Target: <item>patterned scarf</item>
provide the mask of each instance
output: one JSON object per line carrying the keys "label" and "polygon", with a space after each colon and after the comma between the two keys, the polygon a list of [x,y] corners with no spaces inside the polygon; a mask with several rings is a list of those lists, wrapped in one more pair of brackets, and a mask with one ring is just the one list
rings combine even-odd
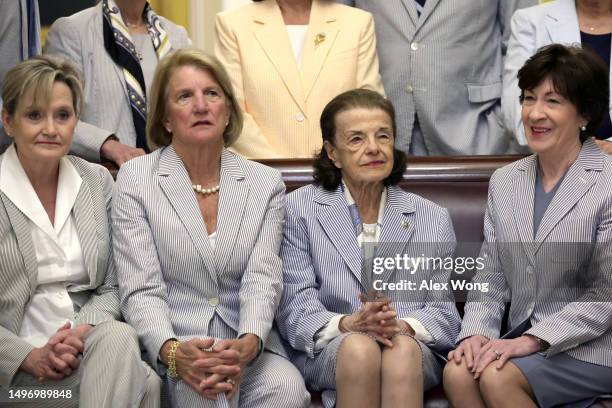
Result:
{"label": "patterned scarf", "polygon": [[[147,110],[146,88],[144,78],[137,51],[134,45],[127,26],[123,21],[120,11],[114,0],[104,0],[102,5],[103,11],[103,28],[105,48],[113,61],[122,68],[125,80],[128,97],[131,107],[133,120],[136,132],[136,146],[149,152],[145,134]],[[147,2],[143,12],[146,26],[153,43],[158,59],[161,60],[172,48],[167,34],[163,27],[162,22]]]}

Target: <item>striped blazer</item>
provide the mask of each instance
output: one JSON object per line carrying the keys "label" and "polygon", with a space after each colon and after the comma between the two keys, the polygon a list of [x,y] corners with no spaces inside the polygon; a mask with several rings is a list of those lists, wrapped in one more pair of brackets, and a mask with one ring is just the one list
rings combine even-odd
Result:
{"label": "striped blazer", "polygon": [[476,282],[489,282],[490,292],[468,297],[462,328],[458,340],[478,334],[491,338],[498,338],[505,304],[510,301],[509,330],[515,328],[528,319],[532,327],[526,332],[551,343],[545,355],[549,357],[564,352],[581,361],[612,367],[612,182],[612,157],[605,154],[590,139],[584,143],[578,158],[569,169],[544,215],[534,238],[533,221],[537,156],[533,155],[497,170],[491,178],[484,229],[485,241],[481,255],[488,259],[487,267],[473,277]]}
{"label": "striped blazer", "polygon": [[[90,298],[78,311],[74,317],[75,324],[90,324],[95,325],[104,321],[119,318],[119,301],[115,268],[112,256],[110,224],[110,211],[113,180],[109,172],[104,168],[73,156],[67,156],[83,180],[79,189],[73,209],[73,213],[84,260],[90,283],[75,287],[69,294],[79,291],[90,292]],[[27,217],[0,191],[0,289],[0,387],[8,387],[21,364],[34,346],[18,338],[25,309],[36,288],[37,274],[37,261]],[[10,174],[0,174],[0,177],[10,177]],[[0,155],[0,164],[4,156]]]}
{"label": "striped blazer", "polygon": [[376,28],[377,48],[385,92],[396,108],[397,130],[396,147],[407,152],[410,146],[416,114],[429,155],[494,154],[505,153],[511,138],[506,136],[503,124],[500,100],[502,92],[502,62],[505,40],[509,31],[509,22],[514,10],[529,5],[537,4],[537,0],[474,0],[464,1],[426,0],[422,14],[417,15],[416,0],[339,0],[344,3],[354,5],[373,14]]}
{"label": "striped blazer", "polygon": [[172,338],[183,340],[199,337],[207,337],[209,324],[215,313],[238,334],[256,333],[270,351],[286,355],[272,324],[282,290],[282,273],[279,252],[285,203],[285,188],[278,171],[245,159],[226,150],[222,152],[216,247],[214,251],[210,244],[206,228],[186,169],[173,147],[169,146],[130,161],[122,166],[117,177],[112,214],[115,259],[117,266],[122,310],[127,322],[135,328],[148,353],[151,364],[156,368],[159,351],[165,341]]}
{"label": "striped blazer", "polygon": [[[46,38],[45,53],[56,55],[71,61],[83,75],[84,107],[75,131],[72,152],[88,160],[100,161],[100,147],[111,134],[115,134],[124,145],[136,146],[136,132],[128,99],[123,71],[110,57],[104,46],[102,1],[100,3],[70,16],[57,19],[52,25]],[[185,29],[160,16],[160,20],[169,37],[173,50],[189,46],[190,42]]]}
{"label": "striped blazer", "polygon": [[[360,308],[359,293],[367,291],[362,278],[362,255],[345,197],[340,187],[331,192],[310,184],[288,195],[281,257],[283,262],[284,292],[277,316],[277,323],[282,336],[293,347],[292,360],[302,370],[307,358],[314,358],[314,335],[335,315],[352,313]],[[389,186],[381,230],[380,242],[376,257],[395,257],[398,253],[417,257],[421,255],[444,258],[452,255],[455,245],[455,237],[450,217],[446,209],[416,195],[405,192],[397,187]],[[433,292],[418,290],[404,296],[390,292],[385,293],[392,299],[399,317],[412,317],[418,320],[434,338],[433,350],[444,351],[450,348],[459,329],[460,319],[453,300],[445,296],[439,297]],[[441,269],[426,272],[418,270],[414,276],[420,280],[449,281],[450,271]],[[379,277],[386,282],[400,281],[408,275],[387,271]]]}

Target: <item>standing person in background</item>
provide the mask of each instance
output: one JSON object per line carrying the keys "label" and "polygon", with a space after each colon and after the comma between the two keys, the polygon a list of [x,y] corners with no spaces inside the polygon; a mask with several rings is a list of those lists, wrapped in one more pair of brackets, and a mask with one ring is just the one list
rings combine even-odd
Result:
{"label": "standing person in background", "polygon": [[373,20],[370,14],[325,0],[255,0],[255,2],[235,10],[218,14],[216,23],[217,37],[215,53],[229,72],[236,95],[245,116],[243,134],[233,147],[234,151],[249,158],[309,158],[321,148],[321,135],[318,121],[324,106],[339,93],[356,88],[366,88],[383,93],[379,71]]}
{"label": "standing person in background", "polygon": [[[9,70],[20,62],[33,56],[40,54],[41,50],[40,39],[40,22],[38,4],[38,0],[0,0],[0,88],[2,85],[6,74]],[[2,126],[2,122],[0,119],[0,152],[1,154],[12,141],[6,134]],[[0,98],[0,110],[2,107],[2,98]]]}
{"label": "standing person in background", "polygon": [[502,62],[510,17],[515,9],[529,5],[537,4],[537,0],[481,0],[461,1],[421,0],[341,0],[344,2],[371,12],[375,19],[382,79],[387,94],[396,108],[398,121],[397,147],[405,152],[420,155],[501,154],[508,149],[510,138],[506,134],[502,122],[500,100],[502,89]]}
{"label": "standing person in background", "polygon": [[[604,61],[608,68],[610,78],[612,81],[612,73],[610,69],[612,42],[612,0],[557,0],[550,3],[517,11],[512,18],[511,31],[504,71],[504,88],[502,104],[507,127],[513,131],[519,143],[523,145],[527,143],[520,113],[521,107],[519,100],[520,91],[517,76],[518,71],[525,61],[541,47],[552,43],[571,44],[581,44],[594,50]],[[595,132],[595,141],[607,154],[612,154],[612,104],[609,111]]]}
{"label": "standing person in background", "polygon": [[73,62],[84,75],[85,106],[75,132],[74,154],[93,161],[108,159],[120,166],[129,159],[144,154],[148,149],[145,135],[147,96],[158,62],[171,50],[188,46],[190,41],[185,30],[154,12],[145,0],[103,0],[99,4],[68,17],[58,19],[51,27],[46,40],[45,53],[59,55]]}

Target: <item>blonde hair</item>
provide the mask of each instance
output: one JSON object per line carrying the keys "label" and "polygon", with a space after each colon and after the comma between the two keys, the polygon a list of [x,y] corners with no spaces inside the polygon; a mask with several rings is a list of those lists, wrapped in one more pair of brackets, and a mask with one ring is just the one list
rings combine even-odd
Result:
{"label": "blonde hair", "polygon": [[215,57],[195,48],[183,48],[170,54],[161,60],[156,70],[153,82],[151,87],[149,111],[146,131],[148,144],[153,149],[169,145],[172,141],[172,134],[167,131],[164,125],[166,114],[166,103],[168,95],[168,85],[173,74],[180,67],[189,66],[206,71],[214,78],[222,89],[230,109],[229,123],[226,127],[223,136],[224,144],[227,148],[236,141],[242,131],[243,119],[241,110],[234,95],[230,79],[222,65]]}
{"label": "blonde hair", "polygon": [[80,76],[75,67],[69,61],[53,56],[45,55],[34,57],[20,63],[7,72],[2,89],[3,108],[10,116],[14,116],[17,111],[21,108],[20,104],[27,93],[33,92],[33,103],[38,104],[50,104],[53,92],[53,86],[57,81],[66,84],[70,90],[73,101],[73,107],[77,116],[81,113],[83,94]]}

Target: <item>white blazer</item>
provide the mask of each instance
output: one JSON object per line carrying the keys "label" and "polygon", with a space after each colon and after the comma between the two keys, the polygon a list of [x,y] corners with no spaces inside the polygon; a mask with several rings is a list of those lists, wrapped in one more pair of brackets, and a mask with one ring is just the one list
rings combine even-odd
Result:
{"label": "white blazer", "polygon": [[[520,90],[518,86],[517,74],[528,58],[532,56],[540,47],[555,43],[581,45],[579,24],[574,0],[557,0],[552,2],[516,11],[513,16],[511,23],[511,33],[504,67],[502,105],[506,127],[513,132],[520,144],[527,145],[521,117],[521,107],[519,103]],[[610,75],[611,89],[612,94],[612,75]],[[609,107],[612,118],[612,103]]]}

